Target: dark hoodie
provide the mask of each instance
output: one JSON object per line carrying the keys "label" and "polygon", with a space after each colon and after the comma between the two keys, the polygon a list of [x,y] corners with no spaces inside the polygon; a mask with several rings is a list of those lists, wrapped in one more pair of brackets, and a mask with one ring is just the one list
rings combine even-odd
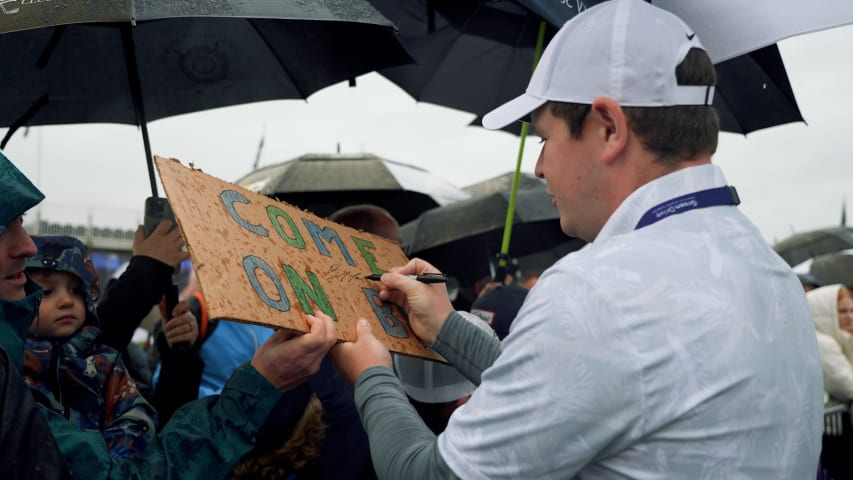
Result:
{"label": "dark hoodie", "polygon": [[38,269],[71,273],[80,279],[83,285],[87,314],[85,325],[70,337],[58,339],[28,337],[24,354],[24,373],[38,400],[47,407],[63,415],[79,428],[101,431],[110,455],[115,458],[130,458],[143,450],[155,434],[156,412],[140,393],[126,369],[119,352],[99,341],[100,333],[94,306],[98,293],[98,280],[86,246],[78,239],[68,236],[32,236],[39,252],[27,261],[27,270]]}

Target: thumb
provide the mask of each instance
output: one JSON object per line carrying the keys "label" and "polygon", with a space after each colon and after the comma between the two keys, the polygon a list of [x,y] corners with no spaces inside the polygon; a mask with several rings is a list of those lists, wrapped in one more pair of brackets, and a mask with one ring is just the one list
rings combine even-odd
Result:
{"label": "thumb", "polygon": [[357,341],[367,337],[373,337],[372,328],[368,320],[364,318],[360,318],[357,323],[356,327],[357,337]]}
{"label": "thumb", "polygon": [[145,238],[143,225],[139,225],[134,233],[134,238],[132,242],[137,243],[141,241]]}

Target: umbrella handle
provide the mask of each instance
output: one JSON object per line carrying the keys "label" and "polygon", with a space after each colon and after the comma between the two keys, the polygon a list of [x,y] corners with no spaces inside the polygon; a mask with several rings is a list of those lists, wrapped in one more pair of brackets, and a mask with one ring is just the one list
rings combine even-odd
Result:
{"label": "umbrella handle", "polygon": [[[519,180],[525,142],[529,126],[528,122],[522,122],[522,126],[520,134],[520,141],[516,166],[513,178],[509,202],[503,235],[500,253],[498,260],[498,267],[504,269],[505,275],[507,264],[509,247]],[[532,69],[534,72],[542,53],[546,28],[546,20],[540,20],[537,42]]]}
{"label": "umbrella handle", "polygon": [[506,280],[506,276],[510,273],[509,265],[514,265],[513,261],[509,255],[505,253],[500,253],[496,255],[497,261],[492,281],[502,284],[505,284]]}

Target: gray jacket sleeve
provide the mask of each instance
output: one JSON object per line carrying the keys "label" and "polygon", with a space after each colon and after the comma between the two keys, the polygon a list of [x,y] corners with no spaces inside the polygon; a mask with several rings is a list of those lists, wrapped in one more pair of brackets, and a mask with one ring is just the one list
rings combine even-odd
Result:
{"label": "gray jacket sleeve", "polygon": [[[500,353],[500,340],[465,319],[462,315],[473,315],[466,312],[452,312],[447,318],[432,348],[441,355],[475,385],[480,385],[482,372],[493,364]],[[476,317],[476,321],[483,321]]]}
{"label": "gray jacket sleeve", "polygon": [[371,367],[362,373],[356,382],[354,400],[368,436],[373,463],[378,479],[391,479],[416,478],[425,480],[457,478],[440,456],[435,435],[426,426],[410,403],[399,381],[390,369],[383,367]]}
{"label": "gray jacket sleeve", "polygon": [[[410,403],[399,381],[390,369],[383,367],[372,367],[361,373],[355,384],[355,403],[368,435],[373,463],[379,479],[417,478],[422,479],[453,479],[458,478],[449,468],[439,453],[436,437],[423,422]],[[482,371],[493,363],[500,352],[500,342],[466,320],[458,312],[453,312],[448,317],[433,347],[475,384],[479,385]]]}

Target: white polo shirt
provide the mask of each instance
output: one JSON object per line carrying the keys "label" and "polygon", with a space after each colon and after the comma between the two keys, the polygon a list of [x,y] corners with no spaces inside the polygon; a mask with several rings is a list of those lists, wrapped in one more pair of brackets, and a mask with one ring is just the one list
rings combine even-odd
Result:
{"label": "white polo shirt", "polygon": [[641,216],[653,206],[691,192],[727,185],[717,166],[705,165],[679,170],[639,188],[613,213],[592,245],[565,257],[544,273],[528,295],[494,365],[483,373],[482,383],[465,406],[457,410],[438,442],[441,456],[460,478],[499,479],[503,478],[664,479],[814,479],[821,443],[823,387],[813,324],[801,285],[789,267],[772,251],[753,224],[733,205],[701,208],[670,216],[639,230],[634,229]]}

